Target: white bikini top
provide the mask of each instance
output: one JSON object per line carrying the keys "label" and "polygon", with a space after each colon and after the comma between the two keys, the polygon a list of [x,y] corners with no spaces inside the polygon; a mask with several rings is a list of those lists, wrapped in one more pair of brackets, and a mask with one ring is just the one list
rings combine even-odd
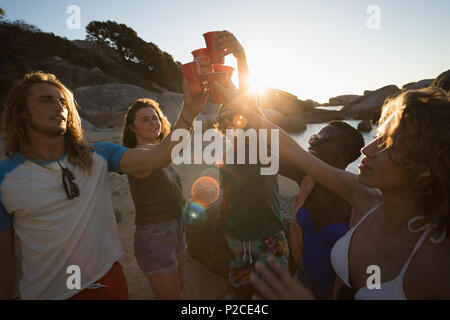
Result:
{"label": "white bikini top", "polygon": [[[412,223],[420,219],[424,219],[424,216],[419,216],[411,219],[408,224],[408,227],[411,232],[417,232],[425,230],[417,242],[410,256],[402,268],[398,276],[387,282],[380,284],[380,289],[369,289],[365,286],[361,287],[355,294],[355,299],[362,300],[403,300],[407,299],[403,289],[403,278],[413,257],[417,251],[424,242],[432,229],[431,223],[424,224],[423,226],[415,230],[411,228]],[[349,255],[349,247],[354,232],[357,228],[365,219],[369,215],[379,208],[382,203],[382,201],[366,213],[363,218],[340,239],[334,245],[331,252],[331,262],[336,273],[348,287],[351,287],[349,280],[349,269],[348,265]],[[440,237],[437,241],[433,238],[431,238],[432,242],[438,243],[444,238]],[[445,231],[443,235],[445,237]]]}

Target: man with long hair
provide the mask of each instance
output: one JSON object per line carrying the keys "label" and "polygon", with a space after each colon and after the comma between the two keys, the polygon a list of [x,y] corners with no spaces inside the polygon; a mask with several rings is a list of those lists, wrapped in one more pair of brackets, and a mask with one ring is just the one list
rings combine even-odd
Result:
{"label": "man with long hair", "polygon": [[[22,252],[22,277],[19,284],[21,299],[128,299],[127,284],[118,260],[122,252],[108,181],[108,171],[130,174],[165,167],[170,161],[171,150],[175,143],[166,138],[152,150],[136,148],[130,149],[111,143],[88,144],[84,139],[80,120],[73,95],[54,75],[42,72],[34,72],[25,75],[23,79],[11,89],[6,99],[3,120],[5,135],[5,154],[8,158],[0,164],[0,298],[11,298],[15,275],[14,232],[18,235]],[[202,94],[195,96],[189,95],[184,83],[184,103],[174,128],[190,129],[195,117],[205,105],[206,96]]]}

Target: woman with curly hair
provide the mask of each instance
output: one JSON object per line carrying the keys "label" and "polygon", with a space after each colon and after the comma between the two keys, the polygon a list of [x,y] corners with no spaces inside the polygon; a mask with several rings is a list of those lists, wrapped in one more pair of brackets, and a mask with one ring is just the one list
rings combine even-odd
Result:
{"label": "woman with curly hair", "polygon": [[[128,175],[129,185],[136,212],[136,229],[134,242],[135,254],[139,266],[147,277],[155,294],[157,299],[180,299],[184,283],[183,276],[184,257],[187,248],[185,238],[184,227],[181,217],[184,202],[180,177],[173,167],[169,163],[169,166],[148,172],[141,172],[137,174]],[[171,125],[160,109],[158,103],[148,98],[136,100],[128,111],[123,132],[123,145],[129,148],[153,148],[169,134]]]}
{"label": "woman with curly hair", "polygon": [[[331,167],[302,149],[296,142],[280,129],[280,154],[323,185],[347,200],[353,206],[352,219],[357,223],[332,247],[331,262],[340,280],[335,285],[336,298],[375,299],[450,299],[450,237],[448,233],[450,209],[450,102],[448,94],[437,88],[426,88],[419,90],[407,91],[392,99],[388,99],[383,107],[376,138],[361,150],[364,156],[359,167],[358,175]],[[265,281],[252,273],[251,281],[262,297],[276,299],[313,299],[312,294],[275,261],[269,258],[267,266],[257,263],[256,271]],[[234,88],[228,89],[218,86],[230,105],[245,112],[249,121],[256,127],[278,128],[253,112],[238,99]],[[376,289],[369,289],[373,272],[370,266],[378,266],[380,271],[380,282]]]}

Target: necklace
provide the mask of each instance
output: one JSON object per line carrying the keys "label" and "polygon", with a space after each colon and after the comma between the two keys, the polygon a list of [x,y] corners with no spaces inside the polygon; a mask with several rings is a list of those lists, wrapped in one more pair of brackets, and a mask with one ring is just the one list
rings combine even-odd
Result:
{"label": "necklace", "polygon": [[371,231],[372,245],[376,252],[381,255],[387,257],[391,257],[405,252],[402,251],[406,251],[406,248],[410,249],[415,245],[416,240],[412,241],[407,241],[400,244],[390,245],[386,249],[386,245],[381,245],[384,241],[379,239],[385,239],[382,230],[379,216],[381,215],[377,212],[374,217],[374,220],[372,224]]}

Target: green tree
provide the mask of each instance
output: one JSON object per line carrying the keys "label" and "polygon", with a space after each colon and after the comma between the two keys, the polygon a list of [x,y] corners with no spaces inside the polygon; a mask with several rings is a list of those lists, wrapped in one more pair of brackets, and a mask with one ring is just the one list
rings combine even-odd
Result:
{"label": "green tree", "polygon": [[102,45],[107,45],[115,49],[120,52],[124,60],[129,61],[137,61],[134,52],[139,43],[139,39],[135,31],[124,24],[119,24],[112,21],[101,22],[97,21],[92,21],[86,26],[87,35],[86,40],[90,41],[94,41]]}
{"label": "green tree", "polygon": [[170,90],[181,92],[182,77],[179,68],[179,64],[176,63],[171,55],[163,51],[155,44],[151,42],[147,42],[140,38],[135,31],[124,24],[119,24],[115,22],[111,21],[102,22],[98,21],[92,21],[86,26],[87,35],[86,40],[95,42],[101,45],[112,47],[119,52],[126,63],[132,63],[131,67],[137,68],[144,77],[147,77]]}
{"label": "green tree", "polygon": [[4,15],[5,17],[5,13],[4,9],[0,8],[0,20],[3,19]]}

